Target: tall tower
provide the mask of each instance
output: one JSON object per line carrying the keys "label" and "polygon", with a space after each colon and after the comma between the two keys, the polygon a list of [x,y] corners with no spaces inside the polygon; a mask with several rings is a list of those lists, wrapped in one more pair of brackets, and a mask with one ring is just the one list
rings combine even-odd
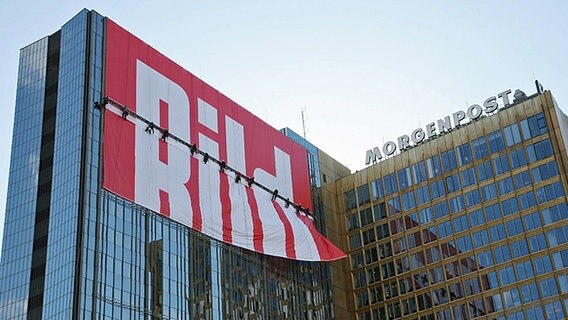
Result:
{"label": "tall tower", "polygon": [[[105,117],[109,81],[126,85],[125,79],[109,78],[109,64],[122,64],[108,57],[110,20],[93,11],[83,10],[53,34],[37,41],[21,50],[2,259],[0,263],[0,319],[227,319],[287,318],[292,319],[334,319],[330,287],[305,275],[321,273],[326,263],[264,254],[243,248],[236,240],[240,235],[233,232],[231,241],[205,234],[206,218],[213,210],[202,210],[203,226],[190,226],[168,218],[173,193],[160,193],[160,201],[167,204],[168,214],[138,204],[127,196],[103,188],[110,169],[104,165],[112,161],[127,172],[130,165],[102,153],[110,143],[104,131],[113,120]],[[222,177],[198,182],[203,185],[216,179],[226,180],[229,188],[242,188],[249,199],[258,199],[266,193],[267,185],[260,176],[245,183],[252,174],[244,171],[236,180],[238,168],[222,157],[206,150],[205,143],[198,143],[196,157],[189,160],[199,166],[220,165],[209,172]],[[211,130],[213,105],[191,97],[193,108],[206,111],[190,114],[206,133],[218,140],[221,135]],[[147,61],[174,63],[112,22],[117,33],[140,44],[153,57]],[[148,133],[161,132],[160,151],[164,142],[175,141],[174,129],[166,136],[168,122],[153,122]],[[134,111],[122,102],[124,124],[134,127],[141,118],[134,118]],[[303,150],[277,131],[278,149]],[[192,81],[217,97],[222,95],[192,75]],[[269,194],[275,209],[283,203],[282,193]],[[229,121],[238,134],[236,116],[232,115],[219,121],[219,127]],[[300,221],[289,215],[287,205],[282,212],[292,227]],[[300,255],[302,246],[298,243],[295,248],[286,247],[289,252]],[[117,145],[119,154],[129,146],[121,139]],[[245,110],[223,96],[240,115]],[[225,197],[233,210],[237,207],[233,198]],[[267,232],[263,250],[271,250]],[[115,136],[124,139],[126,130]],[[133,48],[125,47],[124,52],[133,53]],[[195,149],[185,151],[193,157]],[[114,48],[125,43],[114,42]],[[189,72],[182,70],[180,74],[187,76]],[[259,127],[270,128],[260,122]],[[306,178],[308,164],[304,164]]]}

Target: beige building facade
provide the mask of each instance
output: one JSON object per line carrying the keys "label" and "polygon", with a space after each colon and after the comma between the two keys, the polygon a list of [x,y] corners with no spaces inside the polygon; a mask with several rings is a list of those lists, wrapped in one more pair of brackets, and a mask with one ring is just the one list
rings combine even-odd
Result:
{"label": "beige building facade", "polygon": [[521,97],[493,113],[438,135],[351,175],[323,185],[322,195],[326,208],[326,218],[334,231],[327,234],[348,253],[349,258],[333,263],[334,299],[338,319],[499,319],[563,319],[568,317],[568,235],[567,174],[568,117],[562,113],[548,90],[528,97]]}

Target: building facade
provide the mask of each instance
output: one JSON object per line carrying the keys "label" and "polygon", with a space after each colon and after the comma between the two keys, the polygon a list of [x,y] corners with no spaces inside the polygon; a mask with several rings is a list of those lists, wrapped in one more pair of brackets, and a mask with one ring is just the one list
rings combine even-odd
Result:
{"label": "building facade", "polygon": [[[338,245],[342,243],[343,235],[342,231],[344,227],[338,218],[335,197],[335,189],[334,181],[351,174],[350,170],[289,128],[285,128],[280,131],[299,144],[306,148],[308,155],[308,161],[310,169],[310,177],[312,189],[314,211],[318,217],[316,224],[320,231]],[[347,259],[340,259],[342,260],[332,262],[321,271],[322,283],[326,291],[331,293],[333,304],[334,316],[338,319],[350,319],[355,316],[352,308],[348,303],[347,295],[349,294],[347,279],[350,278],[346,263]],[[344,244],[339,247],[345,248]]]}
{"label": "building facade", "polygon": [[329,263],[299,261],[260,254],[215,240],[103,189],[103,111],[95,105],[104,98],[106,18],[93,11],[83,10],[56,32],[21,49],[2,258],[0,262],[0,318],[13,319],[397,319],[562,319],[568,316],[568,154],[568,118],[561,112],[550,92],[540,92],[526,99],[521,97],[491,115],[441,133],[355,174],[287,127],[281,132],[306,149],[316,227],[349,254],[349,258]]}
{"label": "building facade", "polygon": [[550,92],[546,91],[532,96],[525,100],[520,99],[490,115],[438,135],[400,153],[335,182],[337,213],[343,225],[343,246],[349,253],[348,303],[359,319],[558,319],[568,318],[568,236],[567,175],[568,117],[561,112]]}
{"label": "building facade", "polygon": [[[102,189],[102,110],[95,105],[103,99],[105,55],[106,18],[94,11],[83,10],[53,34],[29,45],[21,50],[2,259],[0,266],[0,319],[310,319],[330,319],[335,317],[330,281],[333,271],[327,263],[305,262],[268,256],[222,243]],[[316,147],[311,146],[310,170],[312,175],[337,178],[349,172],[330,157],[318,156]],[[316,221],[324,214],[321,206],[314,211]],[[314,180],[313,191],[320,189],[319,180]]]}

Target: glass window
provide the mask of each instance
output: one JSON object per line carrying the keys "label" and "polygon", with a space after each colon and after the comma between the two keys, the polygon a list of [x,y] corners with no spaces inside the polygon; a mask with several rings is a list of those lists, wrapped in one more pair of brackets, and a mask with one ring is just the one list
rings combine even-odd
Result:
{"label": "glass window", "polygon": [[539,160],[552,156],[552,147],[549,139],[547,139],[536,143],[532,145],[527,146],[527,151],[530,164],[531,163],[533,163]]}
{"label": "glass window", "polygon": [[351,256],[351,260],[352,268],[355,269],[363,266],[363,254],[360,252],[356,252],[358,253],[352,253]]}
{"label": "glass window", "polygon": [[473,239],[474,247],[477,248],[489,244],[489,238],[487,230],[480,230],[482,231],[475,232],[473,235]]}
{"label": "glass window", "polygon": [[525,149],[522,147],[519,148],[510,152],[509,157],[511,161],[511,169],[515,169],[519,167],[523,166],[527,164],[527,160],[525,152]]}
{"label": "glass window", "polygon": [[454,174],[449,176],[445,179],[448,192],[448,194],[452,193],[459,190],[460,188],[460,182],[458,174]]}
{"label": "glass window", "polygon": [[516,189],[520,189],[526,186],[528,186],[532,184],[531,176],[529,171],[528,170],[514,175],[514,177],[515,185]]}
{"label": "glass window", "polygon": [[434,205],[434,211],[437,219],[448,215],[449,213],[449,208],[447,202],[442,202]]}
{"label": "glass window", "polygon": [[468,222],[466,214],[453,219],[453,222],[454,230],[456,233],[467,230],[468,226]]}
{"label": "glass window", "polygon": [[361,237],[359,233],[360,232],[358,232],[354,234],[349,236],[349,241],[350,249],[354,249],[362,247],[361,246]]}
{"label": "glass window", "polygon": [[393,262],[389,262],[381,265],[381,270],[382,278],[383,280],[391,277],[395,275],[394,264]]}
{"label": "glass window", "polygon": [[525,228],[528,231],[538,228],[542,226],[539,213],[538,212],[534,212],[523,217]]}
{"label": "glass window", "polygon": [[493,159],[493,166],[495,170],[495,175],[497,176],[509,171],[509,166],[507,158],[507,155],[502,155]]}
{"label": "glass window", "polygon": [[483,136],[481,137],[471,141],[473,152],[474,157],[476,160],[481,159],[487,157],[489,154],[488,145],[487,147],[486,138]]}
{"label": "glass window", "polygon": [[514,196],[513,198],[502,200],[502,211],[504,216],[507,216],[518,212],[519,211],[517,199]]}
{"label": "glass window", "polygon": [[419,211],[420,217],[420,222],[423,224],[425,224],[433,221],[433,217],[432,208],[430,207],[428,207],[423,209]]}
{"label": "glass window", "polygon": [[449,200],[450,207],[450,211],[451,213],[455,213],[464,209],[464,203],[463,198],[462,196],[458,196]]}
{"label": "glass window", "polygon": [[369,202],[370,200],[369,188],[367,184],[366,184],[357,188],[358,203],[360,206],[364,204]]}
{"label": "glass window", "polygon": [[373,218],[372,211],[371,207],[360,211],[361,225],[362,227],[373,223]]}
{"label": "glass window", "polygon": [[521,138],[519,128],[517,124],[516,123],[511,125],[504,128],[505,138],[507,147],[509,147],[521,142]]}
{"label": "glass window", "polygon": [[373,200],[381,198],[383,198],[385,195],[384,191],[382,178],[380,178],[372,182],[371,183],[371,188],[372,198]]}
{"label": "glass window", "polygon": [[538,114],[521,121],[521,126],[523,134],[523,138],[526,140],[536,137],[547,132],[547,128],[545,119],[543,113]]}
{"label": "glass window", "polygon": [[400,186],[399,190],[403,190],[411,186],[412,186],[412,181],[411,177],[410,168],[407,167],[398,171],[397,176],[398,174],[399,186]]}
{"label": "glass window", "polygon": [[387,212],[386,207],[384,202],[382,202],[377,205],[373,206],[373,209],[375,222],[379,222],[378,221],[387,217]]}
{"label": "glass window", "polygon": [[560,227],[553,230],[551,230],[547,232],[547,236],[550,247],[555,247],[568,241],[568,226],[564,226],[566,227]]}
{"label": "glass window", "polygon": [[471,236],[467,235],[457,239],[457,249],[458,247],[460,253],[463,253],[468,251],[473,250],[473,246],[471,238]]}
{"label": "glass window", "polygon": [[520,122],[522,134],[524,140],[528,140],[532,138],[530,131],[530,129],[528,123],[528,119],[525,119]]}
{"label": "glass window", "polygon": [[500,204],[499,203],[495,203],[497,204],[490,205],[485,208],[485,210],[487,218],[488,221],[492,221],[497,219],[501,217],[502,216]]}
{"label": "glass window", "polygon": [[495,226],[492,226],[490,229],[491,241],[494,242],[498,242],[498,241],[506,239],[507,235],[506,236],[505,227],[502,225],[504,224],[499,224]]}
{"label": "glass window", "polygon": [[482,187],[481,190],[483,201],[488,201],[497,198],[497,192],[496,187],[494,183],[487,185]]}
{"label": "glass window", "polygon": [[566,275],[560,275],[558,279],[559,279],[560,286],[560,290],[564,295],[564,293],[568,293],[568,274],[564,274]]}
{"label": "glass window", "polygon": [[490,272],[485,275],[482,275],[483,282],[484,286],[484,289],[488,290],[490,289],[494,289],[499,287],[499,284],[496,272]]}
{"label": "glass window", "polygon": [[502,246],[494,248],[494,254],[495,260],[497,264],[507,261],[511,261],[511,255],[509,247],[507,244],[502,245]]}
{"label": "glass window", "polygon": [[501,195],[505,195],[506,194],[514,191],[513,183],[513,179],[509,177],[502,180],[498,181],[499,194]]}
{"label": "glass window", "polygon": [[476,166],[479,182],[492,178],[493,176],[492,168],[489,160],[488,160]]}
{"label": "glass window", "polygon": [[529,303],[527,302],[535,301],[539,299],[539,296],[537,287],[536,283],[533,282],[526,285],[521,288],[522,298],[524,303]]}
{"label": "glass window", "polygon": [[419,310],[424,310],[432,307],[432,301],[430,295],[426,294],[422,294],[417,297],[418,299]]}
{"label": "glass window", "polygon": [[563,250],[558,252],[553,253],[554,266],[556,270],[560,270],[566,267],[568,267],[568,248],[567,250]]}
{"label": "glass window", "polygon": [[366,291],[358,292],[356,295],[356,302],[357,308],[361,308],[368,305],[369,301],[368,296],[368,291],[364,290]]}
{"label": "glass window", "polygon": [[520,239],[510,244],[512,245],[511,246],[512,252],[514,258],[517,258],[523,256],[528,255],[529,252],[527,242],[525,239]]}
{"label": "glass window", "polygon": [[463,166],[467,164],[472,162],[473,158],[472,160],[471,149],[469,143],[464,144],[457,147],[458,162],[460,166]]}
{"label": "glass window", "polygon": [[497,153],[503,150],[504,150],[505,146],[501,130],[499,129],[487,135],[488,139],[489,149],[492,154]]}
{"label": "glass window", "polygon": [[347,217],[347,226],[349,231],[356,229],[360,227],[359,218],[359,217],[358,213],[356,213]]}
{"label": "glass window", "polygon": [[470,220],[470,224],[472,228],[474,227],[485,223],[485,217],[482,210],[475,210],[469,214]]}
{"label": "glass window", "polygon": [[346,210],[350,210],[351,209],[356,208],[357,205],[355,193],[355,190],[351,190],[345,193],[344,194],[344,202]]}
{"label": "glass window", "polygon": [[374,229],[370,229],[362,232],[363,244],[363,245],[367,245],[376,241],[375,232],[375,230]]}
{"label": "glass window", "polygon": [[558,205],[557,205],[541,210],[541,214],[545,225],[548,225],[555,222],[568,218],[568,207],[566,203],[562,203]]}
{"label": "glass window", "polygon": [[514,270],[515,269],[511,266],[500,269],[498,273],[501,285],[504,286],[515,282],[516,280]]}
{"label": "glass window", "polygon": [[428,178],[432,178],[441,174],[442,173],[440,161],[438,154],[427,159],[426,164],[427,162],[428,174]]}
{"label": "glass window", "polygon": [[561,182],[555,182],[557,183],[550,184],[546,186],[539,188],[536,190],[537,198],[539,203],[543,203],[563,196],[564,195],[563,188]]}
{"label": "glass window", "polygon": [[492,304],[495,310],[498,311],[503,310],[503,304],[501,296],[499,293],[497,293],[493,295],[492,300]]}
{"label": "glass window", "polygon": [[559,301],[555,301],[545,305],[545,309],[547,316],[548,320],[561,320],[565,319],[564,312],[563,312],[561,303]]}
{"label": "glass window", "polygon": [[429,189],[427,185],[416,189],[417,205],[420,205],[430,201],[430,198]]}
{"label": "glass window", "polygon": [[436,199],[445,195],[446,194],[443,180],[439,180],[431,183],[430,186],[432,194],[432,199]]}
{"label": "glass window", "polygon": [[[507,308],[512,308],[518,306],[520,306],[520,295],[518,289],[514,288],[506,292],[504,290],[503,295],[506,305]],[[520,311],[515,314],[513,314],[515,320],[517,319],[517,315],[521,316],[522,318],[524,312]],[[509,316],[507,320],[511,319],[511,316]]]}
{"label": "glass window", "polygon": [[557,175],[558,175],[558,171],[557,166],[555,161],[551,161],[553,162],[550,162],[533,169],[532,172],[534,179],[535,183],[548,179]]}
{"label": "glass window", "polygon": [[475,190],[470,191],[465,194],[466,202],[466,206],[469,207],[476,205],[481,203],[481,197],[478,189],[473,189]]}
{"label": "glass window", "polygon": [[451,149],[441,154],[442,161],[442,165],[444,172],[448,172],[457,168],[457,165],[455,153],[454,149]]}
{"label": "glass window", "polygon": [[540,233],[529,237],[528,243],[529,241],[529,248],[531,252],[535,252],[546,249],[547,247],[546,239],[544,235],[545,234]]}
{"label": "glass window", "polygon": [[489,250],[482,252],[477,255],[479,265],[482,268],[488,267],[493,265],[493,258],[492,254],[490,250]]}
{"label": "glass window", "polygon": [[530,320],[537,319],[545,319],[542,307],[537,305],[538,306],[536,306],[527,310],[527,315]]}
{"label": "glass window", "polygon": [[398,192],[398,186],[395,174],[393,173],[389,174],[384,177],[385,189],[385,194],[388,195]]}
{"label": "glass window", "polygon": [[558,294],[558,290],[555,279],[553,278],[547,278],[549,279],[544,279],[539,282],[539,285],[542,297],[545,298]]}
{"label": "glass window", "polygon": [[393,235],[401,232],[404,231],[404,226],[402,222],[402,218],[397,218],[399,219],[392,220],[390,224],[391,228],[391,234],[393,234]]}
{"label": "glass window", "polygon": [[476,183],[476,178],[474,168],[468,168],[461,172],[461,176],[464,188],[470,185],[472,185]]}
{"label": "glass window", "polygon": [[416,301],[415,301],[414,297],[412,297],[408,299],[402,301],[403,311],[404,315],[408,315],[417,311]]}
{"label": "glass window", "polygon": [[380,240],[389,236],[390,235],[389,232],[388,223],[377,226],[376,229],[377,239]]}
{"label": "glass window", "polygon": [[392,246],[390,242],[378,246],[379,250],[379,255],[381,259],[392,256]]}
{"label": "glass window", "polygon": [[417,163],[413,165],[412,164],[412,169],[414,180],[416,184],[426,181],[426,172],[425,165],[424,161],[421,161]]}
{"label": "glass window", "polygon": [[401,198],[402,202],[402,209],[404,210],[408,210],[415,207],[416,205],[414,193],[414,191],[410,191],[410,192],[402,194]]}
{"label": "glass window", "polygon": [[531,120],[533,117],[530,118],[529,119],[529,124],[531,131],[531,135],[534,137],[538,135],[539,134],[543,134],[547,132],[547,126],[545,118],[543,113],[540,113],[534,116],[535,120],[537,121]]}
{"label": "glass window", "polygon": [[519,200],[521,205],[521,210],[523,210],[531,207],[536,206],[536,199],[533,191],[529,191],[529,192],[522,194],[519,196]]}
{"label": "glass window", "polygon": [[452,226],[451,221],[446,221],[448,222],[444,222],[438,225],[438,234],[440,238],[444,238],[452,234]]}
{"label": "glass window", "polygon": [[507,231],[509,235],[509,237],[512,237],[523,232],[523,226],[520,218],[519,218],[508,221],[506,224],[507,226]]}
{"label": "glass window", "polygon": [[394,214],[400,213],[400,199],[399,197],[395,197],[391,199],[388,199],[387,202],[387,206],[389,210],[389,214],[392,215],[396,215]]}

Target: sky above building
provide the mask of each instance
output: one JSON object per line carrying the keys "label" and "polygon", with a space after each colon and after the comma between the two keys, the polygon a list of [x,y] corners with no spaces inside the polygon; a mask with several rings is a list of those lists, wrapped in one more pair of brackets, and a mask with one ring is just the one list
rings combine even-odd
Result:
{"label": "sky above building", "polygon": [[110,18],[277,129],[288,126],[302,135],[303,131],[301,111],[305,110],[306,139],[355,171],[364,168],[365,151],[439,119],[508,89],[520,89],[529,95],[536,91],[534,84],[536,79],[552,91],[562,110],[568,111],[568,61],[565,57],[568,47],[568,2],[562,1],[272,1],[63,1],[35,2],[6,0],[0,4],[0,71],[0,105],[2,109],[0,132],[4,138],[0,143],[0,236],[3,229],[16,88],[19,48],[56,31],[82,8],[93,9]]}

